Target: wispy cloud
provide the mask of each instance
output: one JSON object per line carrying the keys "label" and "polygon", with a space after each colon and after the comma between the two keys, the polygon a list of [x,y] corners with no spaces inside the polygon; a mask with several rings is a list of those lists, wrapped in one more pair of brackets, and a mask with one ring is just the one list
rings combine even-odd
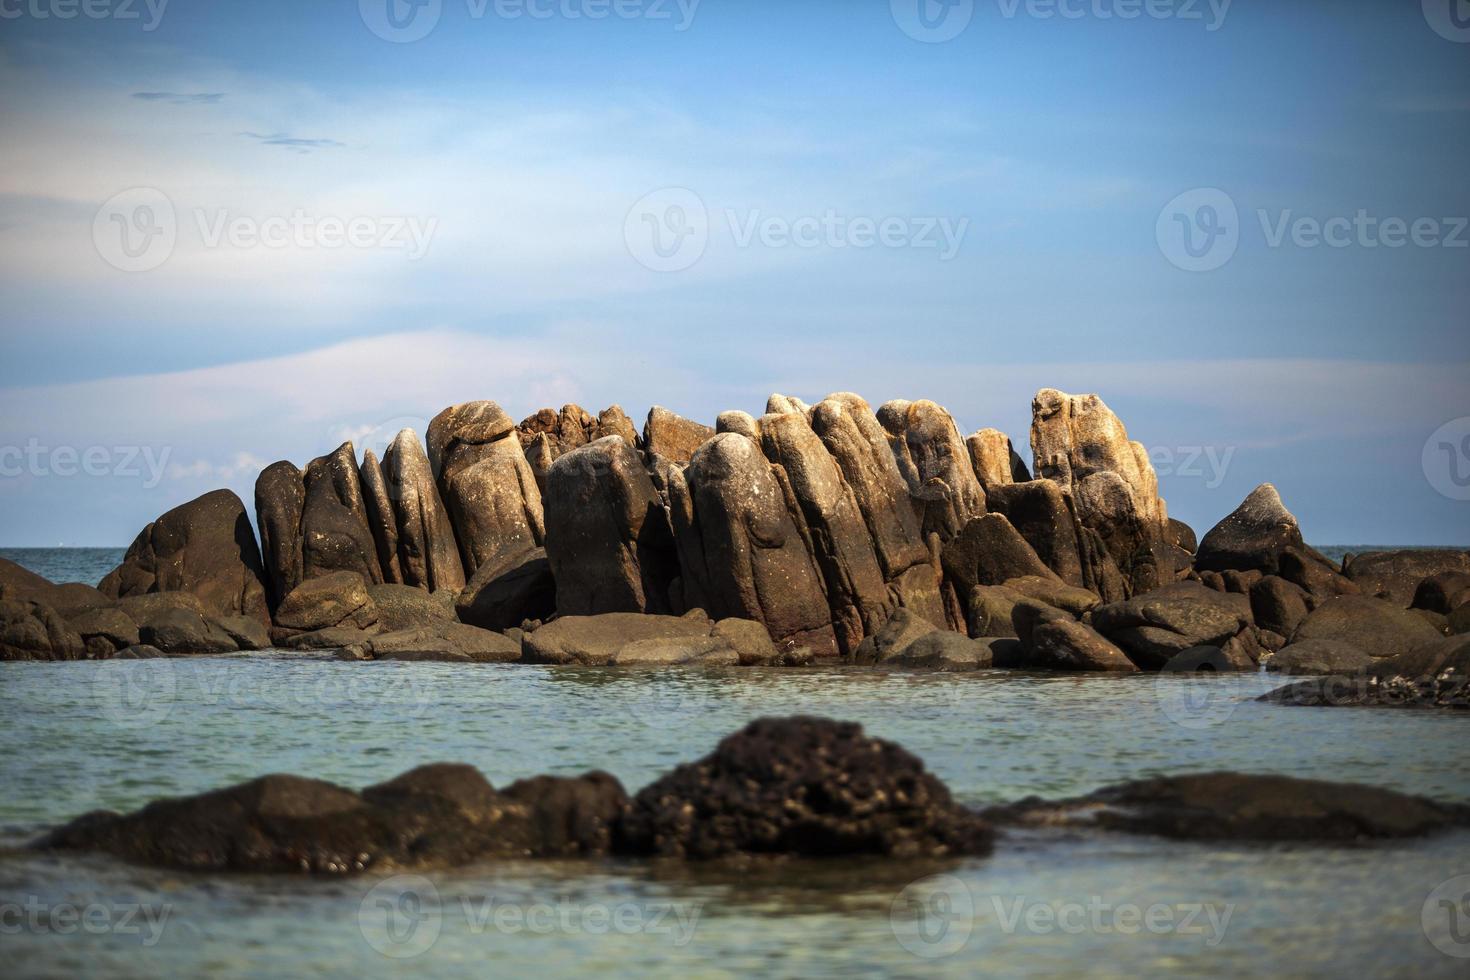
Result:
{"label": "wispy cloud", "polygon": [[295,137],[285,133],[264,134],[252,132],[243,132],[238,135],[256,140],[264,144],[285,147],[303,153],[307,153],[314,149],[325,148],[344,147],[345,143],[330,138],[309,138]]}
{"label": "wispy cloud", "polygon": [[159,102],[177,105],[211,104],[219,104],[225,97],[225,93],[183,93],[151,91],[131,93],[134,99],[152,102]]}

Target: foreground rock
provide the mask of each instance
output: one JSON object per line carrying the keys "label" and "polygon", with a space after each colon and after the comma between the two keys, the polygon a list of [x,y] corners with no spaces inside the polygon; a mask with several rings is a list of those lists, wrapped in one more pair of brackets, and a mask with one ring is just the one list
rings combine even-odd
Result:
{"label": "foreground rock", "polygon": [[100,851],[134,863],[194,871],[351,873],[374,869],[451,867],[486,858],[554,857],[606,854],[627,800],[621,785],[607,773],[593,772],[574,779],[543,777],[517,783],[498,793],[474,767],[453,764],[426,765],[359,793],[329,783],[290,775],[273,775],[200,796],[160,800],[126,816],[104,810],[87,814],[36,842],[41,849]]}
{"label": "foreground rock", "polygon": [[834,856],[870,854],[906,858],[988,854],[992,845],[991,827],[974,813],[954,803],[944,783],[926,771],[921,761],[896,744],[864,735],[861,725],[808,717],[759,720],[725,739],[705,759],[679,767],[636,795],[622,831],[627,849],[635,853],[698,859],[718,858],[741,853]]}
{"label": "foreground rock", "polygon": [[1087,827],[1192,840],[1306,841],[1332,843],[1413,837],[1470,824],[1470,808],[1438,803],[1429,799],[1363,785],[1293,778],[1284,776],[1218,772],[1148,779],[1107,787],[1085,797],[1049,802],[1033,798],[985,812],[994,822],[1027,826]]}
{"label": "foreground rock", "polygon": [[104,577],[98,589],[113,599],[163,592],[183,592],[196,596],[210,612],[220,615],[244,615],[269,623],[261,556],[242,501],[232,492],[218,489],[165,513],[141,532],[129,548],[121,565]]}
{"label": "foreground rock", "polygon": [[561,617],[522,636],[522,658],[526,663],[625,666],[688,663],[754,666],[801,662],[804,657],[781,653],[758,622],[733,618],[714,622],[698,614],[679,617],[624,613]]}

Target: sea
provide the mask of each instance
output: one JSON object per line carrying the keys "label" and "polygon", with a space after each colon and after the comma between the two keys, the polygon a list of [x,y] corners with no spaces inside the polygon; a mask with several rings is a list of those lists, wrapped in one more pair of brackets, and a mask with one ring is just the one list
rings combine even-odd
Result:
{"label": "sea", "polygon": [[[131,810],[159,797],[196,793],[272,772],[291,772],[361,788],[432,760],[473,763],[498,787],[525,776],[607,769],[633,792],[758,716],[806,713],[852,720],[916,753],[963,803],[978,806],[1030,796],[1063,797],[1150,775],[1226,769],[1350,781],[1470,803],[1465,716],[1432,712],[1284,707],[1253,700],[1279,682],[1274,676],[1090,676],[1012,672],[908,673],[845,668],[666,670],[339,661],[327,656],[270,651],[233,656],[128,662],[0,663],[0,904],[0,972],[8,976],[373,977],[417,973],[436,977],[1035,976],[1236,975],[1466,977],[1470,962],[1470,833],[1353,847],[1179,842],[1122,835],[1034,832],[1003,836],[991,857],[945,861],[791,861],[736,867],[621,861],[496,862],[447,872],[343,878],[192,874],[142,869],[98,856],[39,854],[24,846],[47,829],[93,809]],[[0,549],[8,557],[54,580],[96,581],[121,559],[122,549]]]}

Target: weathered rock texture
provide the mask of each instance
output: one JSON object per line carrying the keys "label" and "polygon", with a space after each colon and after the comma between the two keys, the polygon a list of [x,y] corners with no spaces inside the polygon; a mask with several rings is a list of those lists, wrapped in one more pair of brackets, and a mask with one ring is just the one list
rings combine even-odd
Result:
{"label": "weathered rock texture", "polygon": [[431,421],[428,432],[428,456],[459,541],[465,572],[472,577],[483,565],[508,566],[544,542],[545,532],[541,493],[510,418],[495,402],[479,401],[448,407]]}
{"label": "weathered rock texture", "polygon": [[404,429],[398,433],[384,454],[384,475],[398,531],[398,560],[403,582],[433,592],[442,590],[459,591],[466,585],[464,568],[454,529],[443,503],[426,454],[412,429]]}
{"label": "weathered rock texture", "polygon": [[384,581],[390,584],[404,584],[398,554],[398,527],[384,475],[375,453],[370,449],[364,451],[359,473],[367,521],[373,536],[378,558]]}
{"label": "weathered rock texture", "polygon": [[970,518],[985,513],[985,493],[976,475],[969,452],[950,414],[942,407],[929,400],[909,401],[894,399],[879,408],[878,419],[886,432],[901,474],[909,487],[909,498],[919,516],[924,534],[933,533],[946,540],[958,533]]}
{"label": "weathered rock texture", "polygon": [[668,587],[678,568],[669,517],[634,448],[620,436],[612,435],[593,441],[560,456],[547,475],[545,505],[547,531],[545,549],[556,588],[556,609],[560,615],[591,615],[607,612],[669,612]]}
{"label": "weathered rock texture", "polygon": [[347,441],[330,454],[310,461],[304,473],[305,499],[302,517],[303,579],[343,571],[357,573],[370,583],[384,582],[383,570],[378,557],[378,547],[369,524],[353,444]]}
{"label": "weathered rock texture", "polygon": [[284,597],[303,580],[303,564],[301,522],[305,501],[305,490],[302,472],[290,461],[279,461],[265,468],[257,478],[255,486],[255,504],[269,608],[273,611]]}
{"label": "weathered rock texture", "polygon": [[161,592],[181,591],[194,595],[212,612],[222,615],[238,614],[269,622],[260,552],[242,502],[232,491],[216,490],[169,511],[142,530],[128,550],[121,565],[105,577],[98,587],[106,595],[117,598]]}
{"label": "weathered rock texture", "polygon": [[678,464],[689,464],[695,451],[716,433],[707,426],[682,417],[659,406],[653,406],[648,414],[643,431],[644,448],[651,455],[657,455]]}

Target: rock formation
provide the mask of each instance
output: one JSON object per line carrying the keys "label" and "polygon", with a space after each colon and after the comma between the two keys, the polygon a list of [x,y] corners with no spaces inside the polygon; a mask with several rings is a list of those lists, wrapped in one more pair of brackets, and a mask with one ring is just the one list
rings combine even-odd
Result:
{"label": "rock formation", "polygon": [[353,444],[347,441],[330,454],[313,460],[307,466],[304,477],[305,495],[302,517],[303,580],[339,571],[359,573],[367,582],[384,582],[383,570],[378,558],[378,547],[369,524]]}
{"label": "rock formation", "polygon": [[398,532],[398,562],[404,584],[435,592],[442,590],[457,592],[464,588],[466,579],[455,532],[441,498],[427,457],[413,429],[401,430],[385,452],[383,469]]}

